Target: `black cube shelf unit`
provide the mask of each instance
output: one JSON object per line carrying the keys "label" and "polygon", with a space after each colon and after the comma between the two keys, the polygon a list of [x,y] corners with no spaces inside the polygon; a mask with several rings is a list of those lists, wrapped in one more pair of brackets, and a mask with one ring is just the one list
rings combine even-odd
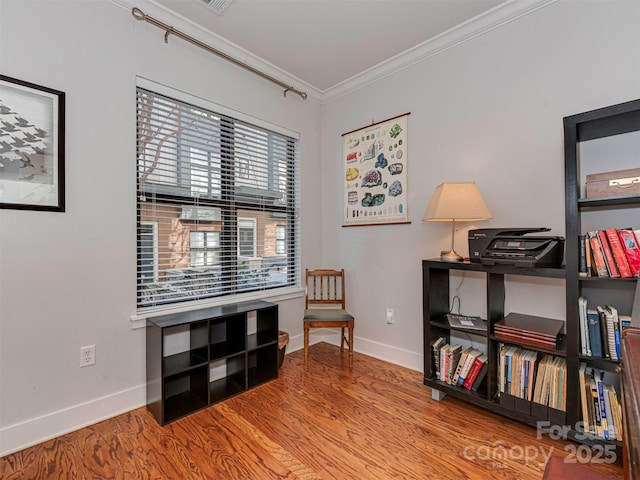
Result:
{"label": "black cube shelf unit", "polygon": [[[278,377],[278,305],[263,301],[250,301],[180,313],[170,314],[148,319],[146,331],[147,407],[161,425],[165,424]],[[172,337],[180,338],[178,343],[181,347],[170,347],[169,342]]]}

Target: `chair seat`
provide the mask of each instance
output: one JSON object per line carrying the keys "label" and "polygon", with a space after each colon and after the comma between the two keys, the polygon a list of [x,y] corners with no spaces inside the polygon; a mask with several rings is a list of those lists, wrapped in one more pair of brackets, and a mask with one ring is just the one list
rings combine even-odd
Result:
{"label": "chair seat", "polygon": [[351,321],[355,318],[345,310],[339,309],[307,309],[305,311],[303,321]]}

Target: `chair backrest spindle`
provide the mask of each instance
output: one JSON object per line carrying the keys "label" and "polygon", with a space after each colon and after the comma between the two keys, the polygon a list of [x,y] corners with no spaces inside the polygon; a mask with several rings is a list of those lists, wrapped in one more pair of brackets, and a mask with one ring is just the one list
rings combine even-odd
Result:
{"label": "chair backrest spindle", "polygon": [[340,305],[341,309],[345,309],[345,288],[344,269],[338,270],[321,269],[317,270],[307,270],[305,271],[306,281],[306,286],[305,309],[309,309],[309,305]]}

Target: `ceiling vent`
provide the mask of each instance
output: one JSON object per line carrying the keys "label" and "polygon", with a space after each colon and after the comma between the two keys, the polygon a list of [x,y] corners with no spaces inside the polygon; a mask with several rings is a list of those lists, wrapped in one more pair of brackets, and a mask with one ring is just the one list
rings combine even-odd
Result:
{"label": "ceiling vent", "polygon": [[197,1],[211,10],[218,15],[222,15],[223,13],[229,6],[234,0],[197,0]]}

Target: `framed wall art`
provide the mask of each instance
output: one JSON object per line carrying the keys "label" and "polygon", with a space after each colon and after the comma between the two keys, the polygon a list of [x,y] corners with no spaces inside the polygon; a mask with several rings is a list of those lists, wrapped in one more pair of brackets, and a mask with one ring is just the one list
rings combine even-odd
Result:
{"label": "framed wall art", "polygon": [[63,92],[12,78],[0,75],[0,208],[38,210],[63,212],[65,207],[64,176],[64,142],[65,96]]}
{"label": "framed wall art", "polygon": [[408,159],[407,122],[409,113],[407,113],[343,134],[343,145],[344,221],[343,226],[357,226],[408,223],[407,200],[407,163]]}

